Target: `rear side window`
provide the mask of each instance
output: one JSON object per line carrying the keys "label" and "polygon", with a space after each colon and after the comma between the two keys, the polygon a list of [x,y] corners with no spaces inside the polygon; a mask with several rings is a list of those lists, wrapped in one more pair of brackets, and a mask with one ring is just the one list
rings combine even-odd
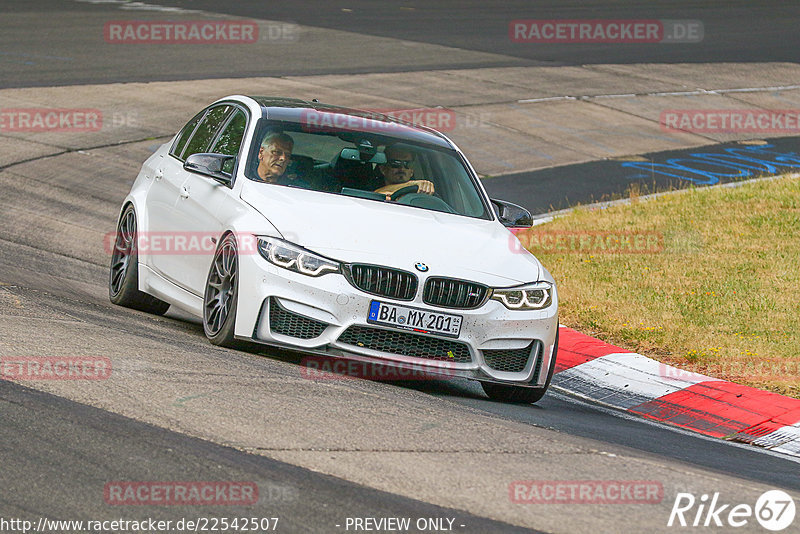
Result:
{"label": "rear side window", "polygon": [[233,116],[219,136],[213,146],[211,152],[228,155],[237,156],[242,142],[246,125],[246,115],[240,110],[236,110]]}
{"label": "rear side window", "polygon": [[185,159],[192,154],[206,152],[220,125],[224,122],[232,107],[228,105],[223,105],[212,108],[203,118],[200,122],[190,140],[189,140],[183,153],[180,159]]}
{"label": "rear side window", "polygon": [[174,156],[180,159],[183,150],[189,138],[194,131],[197,124],[203,116],[205,112],[205,110],[196,115],[193,119],[186,124],[180,132],[177,140],[170,153]]}
{"label": "rear side window", "polygon": [[[227,124],[218,136],[211,149],[210,152],[234,156],[238,156],[247,123],[246,114],[240,110],[236,110]],[[234,160],[229,160],[224,164],[222,171],[232,175],[234,164]]]}

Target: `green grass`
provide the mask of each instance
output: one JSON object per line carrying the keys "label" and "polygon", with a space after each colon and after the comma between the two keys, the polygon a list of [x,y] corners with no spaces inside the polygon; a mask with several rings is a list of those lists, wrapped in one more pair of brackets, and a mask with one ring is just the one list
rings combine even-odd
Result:
{"label": "green grass", "polygon": [[[800,181],[794,177],[745,184],[736,188],[694,189],[601,210],[580,209],[518,235],[554,275],[560,292],[560,322],[620,346],[685,369],[800,398]],[[562,235],[563,231],[617,236],[634,231],[658,235],[662,245],[656,252],[607,252],[575,246],[559,251],[552,247],[538,247],[544,234]]]}

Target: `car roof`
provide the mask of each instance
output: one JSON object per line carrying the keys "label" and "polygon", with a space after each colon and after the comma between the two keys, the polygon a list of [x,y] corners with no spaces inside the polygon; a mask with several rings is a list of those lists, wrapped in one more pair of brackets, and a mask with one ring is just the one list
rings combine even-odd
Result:
{"label": "car roof", "polygon": [[411,123],[383,113],[344,107],[313,101],[292,98],[259,96],[250,96],[262,109],[263,116],[271,120],[278,120],[302,124],[307,121],[309,113],[329,114],[341,114],[390,124],[385,134],[395,138],[449,148],[453,148],[452,144],[445,136],[433,129]]}

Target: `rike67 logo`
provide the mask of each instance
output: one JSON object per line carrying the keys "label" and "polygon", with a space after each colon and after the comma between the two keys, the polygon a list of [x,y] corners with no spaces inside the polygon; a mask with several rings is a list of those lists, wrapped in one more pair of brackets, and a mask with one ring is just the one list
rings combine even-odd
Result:
{"label": "rike67 logo", "polygon": [[796,505],[791,496],[782,490],[771,490],[762,494],[757,500],[754,507],[747,504],[740,504],[734,505],[720,501],[720,495],[717,491],[712,495],[704,494],[698,499],[690,493],[678,493],[666,526],[695,527],[727,527],[738,528],[749,525],[754,516],[759,525],[767,530],[776,532],[784,530],[793,524],[796,512]]}

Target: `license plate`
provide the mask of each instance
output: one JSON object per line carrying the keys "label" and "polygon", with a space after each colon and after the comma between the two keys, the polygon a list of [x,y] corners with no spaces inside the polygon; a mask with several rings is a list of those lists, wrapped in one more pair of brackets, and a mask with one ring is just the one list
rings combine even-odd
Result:
{"label": "license plate", "polygon": [[459,337],[462,316],[431,311],[385,303],[372,300],[370,306],[367,322],[374,324],[382,325],[429,334],[436,334],[451,337]]}

